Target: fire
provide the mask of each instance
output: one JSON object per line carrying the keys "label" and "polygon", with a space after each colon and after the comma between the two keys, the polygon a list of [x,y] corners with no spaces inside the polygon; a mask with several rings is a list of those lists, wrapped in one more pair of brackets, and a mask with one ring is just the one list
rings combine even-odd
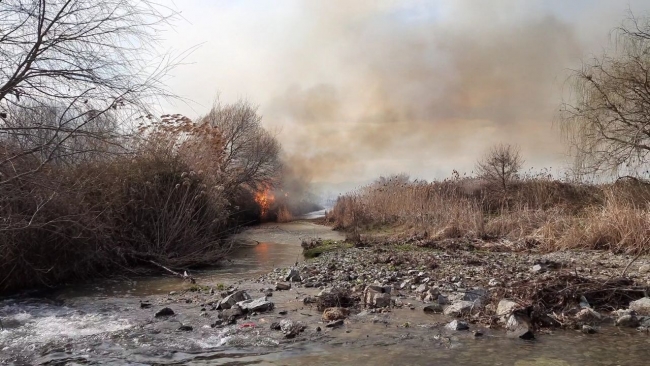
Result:
{"label": "fire", "polygon": [[262,219],[266,218],[270,207],[273,203],[275,201],[275,197],[268,186],[263,190],[255,193],[255,201],[260,207],[261,213],[260,215]]}

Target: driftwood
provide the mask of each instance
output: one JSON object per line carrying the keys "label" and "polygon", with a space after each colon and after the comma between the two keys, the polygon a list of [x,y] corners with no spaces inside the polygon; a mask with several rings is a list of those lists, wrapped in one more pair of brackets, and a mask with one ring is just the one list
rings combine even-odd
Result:
{"label": "driftwood", "polygon": [[150,263],[155,265],[165,270],[173,275],[174,275],[188,281],[193,284],[197,283],[196,282],[196,281],[192,276],[188,275],[186,271],[182,274],[171,269],[156,262],[152,260],[149,260]]}

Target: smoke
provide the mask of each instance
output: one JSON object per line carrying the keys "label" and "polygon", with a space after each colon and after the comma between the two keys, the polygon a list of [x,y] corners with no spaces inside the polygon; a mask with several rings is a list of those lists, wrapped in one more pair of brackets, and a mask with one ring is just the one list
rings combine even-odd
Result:
{"label": "smoke", "polygon": [[316,181],[343,182],[380,174],[405,172],[428,176],[446,176],[454,169],[471,170],[475,160],[492,144],[506,142],[520,145],[529,164],[551,163],[562,158],[564,143],[552,125],[554,114],[561,100],[561,87],[569,66],[575,66],[584,52],[572,26],[552,14],[530,15],[515,19],[498,17],[517,7],[517,2],[501,2],[490,11],[476,2],[463,2],[450,12],[461,15],[453,18],[419,13],[417,8],[400,9],[392,3],[354,2],[351,8],[336,1],[309,2],[302,12],[306,26],[294,30],[302,42],[284,54],[285,66],[308,81],[288,86],[284,92],[270,99],[264,115],[268,122],[283,127],[280,137],[294,164]]}
{"label": "smoke", "polygon": [[229,2],[227,6],[208,1],[196,6],[188,4],[184,15],[192,21],[193,34],[179,33],[178,44],[210,35],[209,43],[192,55],[198,62],[176,81],[178,93],[209,104],[213,92],[220,90],[223,97],[244,97],[260,106],[264,124],[277,133],[294,172],[315,183],[358,183],[371,180],[382,174],[406,173],[426,179],[448,177],[453,169],[470,173],[476,160],[493,144],[504,142],[520,145],[526,167],[550,167],[568,161],[566,144],[553,122],[564,92],[563,88],[570,68],[580,67],[581,59],[600,54],[609,41],[609,31],[623,20],[629,7],[638,15],[646,15],[650,5],[644,0],[629,0],[629,4],[614,0],[585,1],[541,0],[448,1],[310,0],[266,3],[254,1]]}

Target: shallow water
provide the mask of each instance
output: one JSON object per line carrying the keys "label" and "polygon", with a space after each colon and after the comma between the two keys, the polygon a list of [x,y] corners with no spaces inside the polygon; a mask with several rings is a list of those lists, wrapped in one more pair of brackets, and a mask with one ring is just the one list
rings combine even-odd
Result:
{"label": "shallow water", "polygon": [[[206,326],[210,323],[199,311],[197,304],[172,303],[177,315],[170,320],[159,320],[152,317],[152,309],[140,309],[140,301],[151,301],[157,309],[169,302],[162,294],[187,288],[188,284],[172,277],[162,276],[133,280],[98,281],[91,284],[73,286],[50,294],[47,298],[15,298],[0,301],[0,315],[5,329],[0,331],[0,364],[58,364],[202,365],[461,365],[644,365],[650,358],[650,336],[636,331],[606,327],[597,335],[586,335],[571,330],[539,335],[537,340],[530,342],[505,338],[500,331],[485,330],[485,336],[476,338],[468,332],[447,332],[437,325],[445,319],[424,315],[421,311],[395,310],[390,317],[379,316],[353,317],[344,328],[315,330],[319,315],[314,309],[303,308],[298,298],[305,296],[300,290],[278,293],[273,298],[281,309],[288,310],[292,319],[304,321],[309,327],[300,337],[289,341],[268,330],[269,323],[280,318],[276,312],[255,318],[253,327],[237,325],[219,329]],[[233,253],[232,262],[219,268],[192,273],[201,285],[234,284],[244,278],[255,278],[280,266],[288,266],[301,259],[300,238],[309,236],[338,240],[341,235],[324,227],[305,222],[295,222],[287,224],[272,224],[253,228],[242,234],[241,239],[260,243],[247,246]],[[180,323],[194,325],[193,332],[181,332],[177,330]],[[407,320],[411,327],[402,326]]]}

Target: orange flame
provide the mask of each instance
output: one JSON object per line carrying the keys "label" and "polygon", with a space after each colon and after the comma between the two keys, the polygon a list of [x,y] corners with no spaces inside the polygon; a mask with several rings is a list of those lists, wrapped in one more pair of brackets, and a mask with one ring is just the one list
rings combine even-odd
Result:
{"label": "orange flame", "polygon": [[261,211],[260,215],[262,219],[266,218],[269,211],[270,206],[275,200],[275,198],[269,187],[267,187],[263,190],[255,193],[255,201],[260,207],[260,211]]}

